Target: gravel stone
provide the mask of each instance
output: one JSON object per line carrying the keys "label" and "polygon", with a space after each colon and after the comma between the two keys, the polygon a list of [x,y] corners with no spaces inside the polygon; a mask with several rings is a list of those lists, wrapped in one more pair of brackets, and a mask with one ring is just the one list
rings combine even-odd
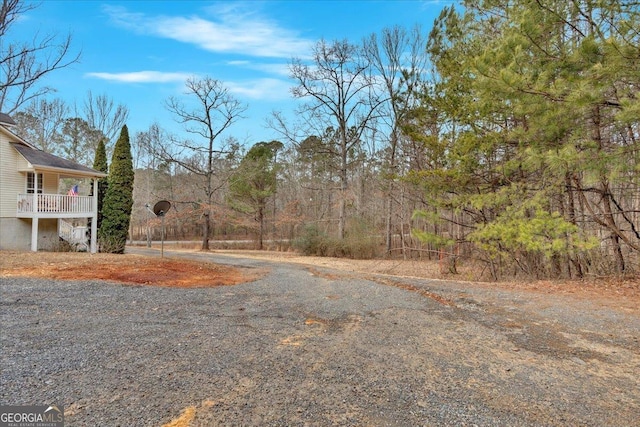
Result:
{"label": "gravel stone", "polygon": [[[525,292],[468,288],[466,284],[340,272],[332,269],[206,254],[181,255],[248,268],[269,269],[261,279],[243,285],[193,289],[127,285],[101,281],[63,281],[23,278],[1,278],[0,291],[1,347],[0,400],[3,404],[20,405],[57,403],[64,406],[66,426],[160,426],[178,418],[187,407],[196,408],[190,426],[325,426],[329,425],[408,426],[631,426],[640,420],[640,353],[638,312],[619,311],[562,295],[532,302]],[[429,292],[421,293],[389,285],[390,280]]]}

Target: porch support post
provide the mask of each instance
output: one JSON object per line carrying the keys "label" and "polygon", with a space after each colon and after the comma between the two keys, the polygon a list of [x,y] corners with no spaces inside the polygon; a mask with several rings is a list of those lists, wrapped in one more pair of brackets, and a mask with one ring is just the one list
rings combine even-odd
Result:
{"label": "porch support post", "polygon": [[93,198],[92,204],[93,206],[92,210],[93,212],[91,224],[91,230],[90,253],[97,253],[97,231],[98,209],[98,179],[93,177],[93,192],[92,190]]}
{"label": "porch support post", "polygon": [[31,240],[31,251],[37,252],[38,248],[38,234],[39,220],[38,216],[34,216],[32,219]]}

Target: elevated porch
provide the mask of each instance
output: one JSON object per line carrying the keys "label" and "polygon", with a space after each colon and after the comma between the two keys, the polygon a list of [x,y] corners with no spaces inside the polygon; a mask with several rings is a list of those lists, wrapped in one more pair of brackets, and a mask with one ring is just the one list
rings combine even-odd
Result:
{"label": "elevated porch", "polygon": [[[47,219],[58,219],[58,235],[74,245],[84,244],[92,254],[97,251],[97,178],[93,178],[93,195],[85,196],[66,194],[26,193],[18,193],[16,204],[16,218],[31,219],[31,251],[38,251],[38,237],[39,221]],[[64,218],[92,218],[91,224],[90,241],[81,242],[74,229],[70,231],[62,222]]]}
{"label": "elevated porch", "polygon": [[16,217],[21,218],[87,218],[95,216],[93,196],[77,196],[58,194],[18,194],[17,199],[17,210]]}

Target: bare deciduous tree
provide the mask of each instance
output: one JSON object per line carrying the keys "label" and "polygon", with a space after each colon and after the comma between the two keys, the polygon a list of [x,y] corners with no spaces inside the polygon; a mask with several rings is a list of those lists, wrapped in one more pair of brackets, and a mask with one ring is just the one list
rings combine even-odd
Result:
{"label": "bare deciduous tree", "polygon": [[13,118],[17,124],[17,133],[29,142],[35,145],[42,150],[49,153],[61,155],[63,152],[62,140],[61,135],[64,124],[70,110],[63,100],[57,98],[50,101],[44,99],[31,101],[24,110],[14,114]]}
{"label": "bare deciduous tree", "polygon": [[386,249],[388,253],[391,249],[393,222],[393,206],[396,190],[394,182],[398,175],[397,164],[398,147],[402,135],[401,124],[410,109],[416,105],[420,94],[421,85],[427,67],[426,38],[419,26],[415,26],[412,30],[408,31],[403,27],[383,28],[380,38],[375,34],[370,35],[364,42],[364,50],[381,83],[378,88],[383,91],[387,100],[383,107],[385,113],[381,115],[388,131],[382,133],[388,136],[388,155],[385,160],[386,172],[386,210],[385,214],[386,232]]}
{"label": "bare deciduous tree", "polygon": [[326,128],[334,128],[336,132],[339,163],[340,191],[338,235],[344,239],[346,219],[346,204],[348,185],[349,152],[361,143],[364,133],[376,118],[376,113],[382,101],[376,95],[374,89],[375,82],[371,75],[371,67],[361,48],[344,40],[331,43],[320,40],[313,49],[312,64],[306,64],[300,59],[294,59],[290,67],[290,74],[297,84],[292,91],[296,98],[311,100],[299,109],[299,115],[309,126],[309,135],[321,135]]}
{"label": "bare deciduous tree", "polygon": [[180,99],[173,97],[168,99],[166,105],[168,110],[175,115],[177,121],[182,124],[187,132],[196,136],[195,140],[175,140],[171,141],[172,148],[165,145],[161,149],[160,156],[166,160],[173,162],[203,179],[203,189],[205,196],[203,210],[202,250],[208,250],[210,232],[213,194],[220,187],[214,184],[214,178],[218,161],[230,150],[221,143],[216,145],[220,135],[239,119],[248,107],[232,96],[227,88],[218,80],[208,77],[188,79],[186,83],[187,90],[186,95],[196,100],[188,106]]}
{"label": "bare deciduous tree", "polygon": [[22,105],[35,98],[51,92],[52,88],[45,86],[37,86],[44,76],[51,72],[68,66],[78,61],[81,53],[73,54],[71,50],[72,39],[71,34],[59,39],[57,33],[52,33],[41,36],[36,33],[31,41],[22,43],[9,41],[8,33],[12,25],[16,23],[20,15],[34,9],[36,5],[24,3],[20,0],[2,0],[0,11],[0,67],[2,78],[0,82],[0,111],[11,114],[18,110]]}
{"label": "bare deciduous tree", "polygon": [[94,97],[91,91],[88,91],[87,96],[85,100],[83,112],[86,120],[92,128],[101,131],[107,140],[107,152],[109,153],[113,141],[118,134],[121,128],[126,124],[129,114],[128,108],[122,104],[115,105],[113,100],[105,94]]}

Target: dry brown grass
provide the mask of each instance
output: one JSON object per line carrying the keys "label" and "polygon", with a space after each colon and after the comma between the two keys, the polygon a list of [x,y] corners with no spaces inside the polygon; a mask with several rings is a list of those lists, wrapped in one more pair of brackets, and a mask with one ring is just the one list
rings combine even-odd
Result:
{"label": "dry brown grass", "polygon": [[161,427],[189,427],[195,416],[196,408],[191,406],[185,409],[179,417],[164,425]]}

